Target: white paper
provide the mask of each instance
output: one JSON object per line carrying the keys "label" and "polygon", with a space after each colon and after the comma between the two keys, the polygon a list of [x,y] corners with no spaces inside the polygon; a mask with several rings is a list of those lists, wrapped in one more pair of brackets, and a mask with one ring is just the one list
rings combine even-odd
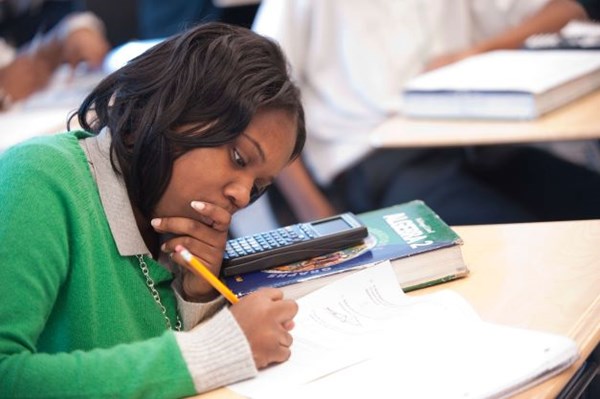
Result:
{"label": "white paper", "polygon": [[[245,396],[253,397],[267,394],[274,391],[284,391],[293,386],[298,386],[323,376],[365,360],[370,356],[368,345],[366,345],[367,336],[377,330],[377,320],[384,320],[389,317],[390,311],[401,301],[404,294],[397,286],[388,261],[387,267],[375,268],[363,278],[352,275],[314,292],[298,300],[299,311],[295,319],[295,327],[292,333],[294,341],[291,358],[286,362],[263,371],[254,379],[235,384],[229,388]],[[386,284],[385,278],[393,284]]]}
{"label": "white paper", "polygon": [[455,398],[474,398],[501,397],[531,383],[542,375],[550,376],[555,368],[563,369],[577,358],[577,350],[573,341],[565,337],[485,323],[475,313],[470,305],[456,293],[447,291],[416,297],[405,296],[398,287],[390,265],[385,263],[351,275],[300,299],[291,358],[288,362],[261,372],[257,378],[229,387],[245,397],[266,399],[279,397],[294,398],[327,397],[362,398],[366,397]]}

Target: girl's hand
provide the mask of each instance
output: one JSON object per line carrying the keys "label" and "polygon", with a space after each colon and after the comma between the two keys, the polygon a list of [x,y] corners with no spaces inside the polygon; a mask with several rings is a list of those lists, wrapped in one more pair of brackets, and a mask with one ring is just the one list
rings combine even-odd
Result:
{"label": "girl's hand", "polygon": [[292,335],[288,332],[294,327],[293,319],[297,313],[299,307],[295,301],[283,299],[283,293],[280,289],[264,288],[246,296],[229,308],[243,331],[251,347],[256,367],[260,369],[272,364],[286,361],[291,355],[290,347],[293,341]]}
{"label": "girl's hand", "polygon": [[183,293],[188,301],[207,301],[213,299],[217,293],[210,284],[201,277],[192,272],[190,268],[180,255],[175,253],[175,247],[182,244],[203,263],[215,275],[219,274],[226,243],[228,230],[231,220],[231,214],[226,210],[216,205],[204,202],[193,201],[191,206],[199,214],[197,219],[182,217],[167,217],[153,219],[151,223],[157,233],[169,233],[176,236],[164,242],[161,247],[162,251],[170,254],[172,260],[181,266],[184,270],[183,279]]}

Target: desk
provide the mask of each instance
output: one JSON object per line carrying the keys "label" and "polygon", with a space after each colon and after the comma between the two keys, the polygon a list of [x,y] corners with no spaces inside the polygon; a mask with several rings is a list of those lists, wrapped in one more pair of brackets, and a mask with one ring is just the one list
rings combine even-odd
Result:
{"label": "desk", "polygon": [[[600,341],[600,220],[519,224],[469,226],[457,227],[456,230],[464,240],[463,253],[471,272],[468,278],[413,292],[408,295],[421,295],[443,289],[453,289],[469,301],[484,320],[509,325],[546,331],[568,336],[576,341],[581,355],[578,361],[567,370],[551,379],[516,396],[520,399],[531,398],[554,398],[576,372]],[[198,399],[241,398],[225,388],[197,396]]]}
{"label": "desk", "polygon": [[509,325],[546,331],[568,336],[575,340],[580,350],[580,358],[571,368],[552,379],[516,397],[521,398],[549,398],[557,395],[600,341],[600,247],[600,220],[459,227],[455,228],[464,240],[464,255],[472,274],[466,279],[416,292],[412,295],[419,295],[443,288],[452,288],[465,297],[485,320]]}
{"label": "desk", "polygon": [[409,119],[399,116],[391,118],[372,131],[369,139],[372,147],[429,147],[501,144],[596,139],[600,138],[600,91],[596,91],[533,121],[489,121],[457,120],[431,120]]}

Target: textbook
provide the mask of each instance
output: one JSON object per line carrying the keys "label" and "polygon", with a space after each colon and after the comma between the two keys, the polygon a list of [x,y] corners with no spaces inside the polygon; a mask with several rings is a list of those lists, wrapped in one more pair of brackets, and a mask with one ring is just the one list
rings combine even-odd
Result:
{"label": "textbook", "polygon": [[368,227],[369,235],[361,244],[324,255],[289,264],[228,277],[224,277],[224,282],[237,296],[243,296],[262,287],[280,287],[288,298],[298,298],[344,276],[383,261],[390,259],[399,284],[406,292],[452,280],[468,275],[468,269],[462,257],[461,248],[462,240],[441,218],[422,201],[417,200],[356,215]]}
{"label": "textbook", "polygon": [[403,96],[405,116],[418,118],[483,119],[498,119],[531,120],[600,88],[600,50],[542,50],[538,51],[516,50],[500,50],[477,55],[423,74],[409,81],[404,87]]}

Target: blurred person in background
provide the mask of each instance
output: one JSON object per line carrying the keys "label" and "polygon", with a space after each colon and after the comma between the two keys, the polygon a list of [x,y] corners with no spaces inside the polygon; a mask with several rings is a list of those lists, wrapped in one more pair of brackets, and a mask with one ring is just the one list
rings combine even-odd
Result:
{"label": "blurred person in background", "polygon": [[285,170],[277,181],[278,187],[299,220],[305,221],[328,216],[341,211],[363,212],[415,199],[423,199],[450,224],[472,224],[600,217],[600,181],[597,174],[541,151],[528,148],[491,148],[483,157],[462,148],[374,149],[364,142],[368,133],[387,119],[402,112],[402,90],[405,83],[418,74],[485,51],[519,48],[527,37],[536,33],[559,31],[569,20],[586,18],[583,8],[577,2],[569,0],[517,0],[403,1],[382,0],[373,2],[354,0],[263,0],[252,29],[278,41],[289,58],[295,78],[302,92],[307,121],[307,143],[303,157]]}
{"label": "blurred person in background", "polygon": [[[83,63],[92,68],[100,67],[105,56],[110,48],[102,21],[90,12],[70,12],[63,16],[54,25],[54,20],[59,12],[49,12],[44,19],[42,9],[32,8],[11,8],[9,2],[3,2],[3,11],[1,15],[2,32],[4,36],[0,40],[0,107],[5,110],[14,102],[22,100],[46,86],[57,68],[65,62],[74,68]],[[38,17],[34,19],[40,23],[33,37],[30,37],[32,24],[27,24],[21,29],[16,29],[19,25],[14,23],[33,13]]]}

